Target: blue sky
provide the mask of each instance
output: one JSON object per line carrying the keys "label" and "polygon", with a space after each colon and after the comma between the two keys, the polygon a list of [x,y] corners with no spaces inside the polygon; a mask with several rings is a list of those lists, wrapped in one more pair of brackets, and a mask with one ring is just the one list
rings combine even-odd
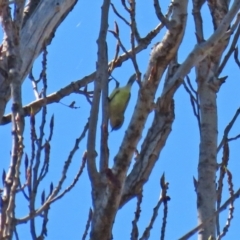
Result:
{"label": "blue sky", "polygon": [[[175,96],[175,120],[173,124],[172,131],[148,182],[145,186],[142,207],[142,212],[139,224],[140,236],[149,222],[153,209],[157,203],[160,192],[159,180],[164,171],[166,179],[169,183],[169,195],[172,199],[169,203],[169,213],[167,222],[166,239],[177,239],[197,225],[196,197],[193,184],[193,176],[197,178],[198,153],[199,145],[199,135],[197,122],[193,114],[188,94],[181,85]],[[96,40],[98,36],[101,1],[95,1],[94,5],[86,1],[80,1],[59,28],[56,33],[51,45],[48,49],[48,94],[56,91],[72,82],[92,73],[95,69],[97,56],[97,47]],[[55,123],[53,139],[51,146],[50,170],[40,189],[48,191],[51,181],[56,185],[61,174],[63,164],[87,120],[89,115],[90,106],[83,96],[73,94],[60,101],[65,104],[69,104],[74,100],[79,109],[70,109],[61,104],[57,103],[48,106],[48,126],[52,113],[55,117]],[[79,239],[83,234],[91,202],[91,189],[86,169],[74,189],[62,199],[51,206],[48,227],[48,239],[52,240],[59,239]],[[228,79],[218,94],[219,130],[219,141],[220,141],[225,127],[231,119],[240,104],[239,92],[240,88],[238,69],[232,58],[221,76],[228,75]],[[115,240],[130,239],[131,227],[131,222],[134,216],[136,200],[132,200],[119,211],[113,229],[113,236]],[[137,99],[138,85],[134,84],[132,90],[132,96],[125,115],[125,122],[121,129],[110,133],[109,137],[110,165],[119,148]],[[142,37],[158,23],[152,4],[145,1],[140,1],[137,6],[137,15],[138,27]],[[185,36],[179,52],[179,64],[185,59],[196,43],[194,25],[191,13],[192,7],[190,2],[189,7],[188,23]],[[232,173],[236,191],[240,186],[239,168],[240,170],[239,152],[240,146],[238,141],[230,143],[230,158],[229,169]],[[2,168],[8,169],[11,146],[11,125],[0,127],[0,137],[5,140],[0,149],[0,155],[2,159]],[[70,168],[64,187],[68,186],[74,178],[81,163],[81,158],[86,148],[86,138],[81,144]],[[129,60],[113,72],[113,76],[119,80],[121,85],[125,85],[127,80],[134,70],[132,64]],[[157,38],[153,41],[148,49],[139,54],[137,58],[140,70],[144,75],[149,58],[150,49],[156,42],[160,41],[167,29],[163,29]],[[113,29],[115,19],[119,24],[121,37],[127,48],[130,46],[129,41],[130,32],[126,27],[111,11],[108,28]],[[240,214],[240,203],[236,200],[234,218],[226,239],[236,239]],[[30,80],[26,79],[23,85],[23,99],[24,105],[34,100],[34,96]],[[205,39],[211,35],[213,27],[209,12],[206,5],[203,15]],[[19,195],[17,205],[17,217],[26,216],[28,203]],[[162,216],[162,208],[161,208],[150,239],[159,239]],[[108,37],[109,47],[108,45],[109,61],[113,58],[115,51],[115,40],[109,32]],[[27,117],[25,135],[25,152],[30,155],[31,151],[29,140],[29,119]],[[29,227],[22,224],[19,228],[20,239],[31,239],[29,235]],[[34,73],[36,78],[41,70],[41,57],[34,63]],[[230,136],[239,134],[239,120],[232,130]],[[144,130],[143,137],[150,125],[154,113],[151,113]],[[189,75],[194,86],[195,84],[194,70]],[[228,198],[227,186],[225,186],[223,201]],[[163,11],[166,12],[167,6],[164,2],[161,6]],[[159,87],[157,97],[162,93],[162,83]],[[222,223],[225,223],[227,214],[223,213]],[[110,92],[114,87],[114,83],[110,82]],[[42,114],[37,115],[38,125]],[[140,151],[142,138],[138,146]],[[120,7],[117,3],[113,1],[116,7]],[[99,153],[99,143],[97,143],[97,150]],[[221,152],[217,159],[221,160]],[[99,124],[101,121],[101,115],[99,115]],[[100,127],[98,127],[98,138],[100,131]],[[48,127],[44,132],[48,133]],[[7,111],[11,108],[9,104]],[[40,205],[40,191],[39,200]]]}

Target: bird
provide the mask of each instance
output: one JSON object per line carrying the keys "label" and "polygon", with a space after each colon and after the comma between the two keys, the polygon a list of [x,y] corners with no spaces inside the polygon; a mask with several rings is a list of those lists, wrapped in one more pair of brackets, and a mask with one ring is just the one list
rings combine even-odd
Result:
{"label": "bird", "polygon": [[133,84],[136,79],[136,74],[133,74],[129,79],[126,85],[127,86],[121,87],[119,89],[119,84],[118,82],[116,87],[110,95],[109,98],[109,116],[110,124],[112,128],[112,131],[120,129],[123,124],[124,120],[124,114],[130,99],[131,93],[131,88]]}

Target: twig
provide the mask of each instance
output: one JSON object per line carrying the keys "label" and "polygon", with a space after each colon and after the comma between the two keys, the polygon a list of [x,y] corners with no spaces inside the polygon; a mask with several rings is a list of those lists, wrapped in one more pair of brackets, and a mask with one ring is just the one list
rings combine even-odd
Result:
{"label": "twig", "polygon": [[136,58],[136,54],[134,50],[135,48],[135,37],[138,43],[141,41],[141,38],[138,31],[135,17],[136,13],[136,4],[135,0],[132,0],[130,3],[131,10],[130,14],[131,20],[131,35],[130,39],[132,52],[131,57],[132,62],[136,73],[137,75],[138,82],[140,85],[141,81],[141,73],[140,73]]}
{"label": "twig", "polygon": [[47,235],[47,224],[49,219],[48,218],[48,213],[50,209],[50,206],[49,206],[43,211],[42,218],[43,216],[43,220],[41,228],[42,228],[41,231],[41,232],[37,239],[44,239]]}
{"label": "twig", "polygon": [[197,45],[182,64],[180,66],[174,75],[170,80],[162,95],[164,97],[169,94],[174,94],[177,88],[182,81],[178,81],[188,74],[192,67],[205,58],[213,48],[217,45],[219,40],[229,33],[226,33],[227,29],[230,24],[232,20],[236,15],[240,6],[240,2],[236,0],[235,0],[232,5],[230,9],[221,22],[216,30],[207,41]]}
{"label": "twig", "polygon": [[[111,75],[111,72],[112,74],[114,67],[115,69],[115,64],[119,54],[120,46],[118,39],[117,41],[115,55],[113,60],[111,66],[110,65],[108,72],[109,70],[109,75]],[[115,20],[115,32],[118,36],[119,34],[119,28],[117,23]]]}
{"label": "twig", "polygon": [[[69,155],[66,161],[65,161],[62,173],[62,175],[54,191],[49,198],[48,203],[50,203],[54,200],[61,188],[63,183],[65,180],[67,176],[67,172],[71,162],[72,162],[73,157],[76,151],[78,150],[80,142],[83,140],[87,132],[89,127],[89,123],[87,122],[79,138],[76,139],[75,143],[73,148],[69,154]],[[65,191],[62,193],[62,197],[64,194],[72,189],[71,185],[70,187],[66,189],[66,192]],[[80,168],[80,173],[78,172],[77,176],[79,176],[81,175],[81,171],[83,168]],[[76,180],[78,180],[78,178],[76,179],[75,177],[75,181],[74,179],[73,184],[76,184]],[[82,166],[84,167],[84,165]]]}
{"label": "twig", "polygon": [[132,220],[132,225],[131,240],[137,240],[138,238],[139,233],[137,223],[139,221],[141,210],[141,205],[143,196],[142,189],[141,191],[137,196],[137,201],[135,215],[133,222]]}
{"label": "twig", "polygon": [[[161,204],[170,200],[170,198],[165,194],[167,194],[168,184],[169,183],[165,182],[165,178],[164,173],[161,178],[160,183],[162,190],[159,200],[157,204],[153,210],[153,213],[150,222],[148,226],[145,230],[142,236],[139,240],[141,240],[148,239],[150,235],[150,232],[157,217],[159,208],[160,208]],[[164,213],[163,223],[161,231],[161,239],[165,238],[164,237],[165,229],[165,215]]]}
{"label": "twig", "polygon": [[49,168],[50,155],[50,151],[51,147],[50,146],[50,142],[46,141],[44,144],[43,148],[44,150],[44,159],[42,167],[39,174],[38,180],[38,184],[43,180],[47,173]]}
{"label": "twig", "polygon": [[181,240],[186,240],[190,238],[192,236],[201,228],[210,221],[216,216],[220,213],[227,208],[227,206],[236,200],[240,195],[240,189],[238,189],[237,192],[233,193],[235,194],[227,200],[225,202],[213,215],[200,224],[196,227],[180,238],[178,239]]}
{"label": "twig", "polygon": [[219,152],[219,151],[222,147],[224,144],[226,140],[227,142],[228,135],[230,131],[238,117],[240,113],[240,108],[238,108],[235,113],[232,119],[226,127],[224,131],[224,134],[220,143],[218,147],[217,148],[217,152]]}
{"label": "twig", "polygon": [[92,218],[93,213],[91,208],[90,207],[89,212],[88,218],[84,233],[82,239],[83,240],[85,240],[87,236],[89,228],[90,228],[90,225]]}
{"label": "twig", "polygon": [[51,203],[56,201],[63,197],[64,195],[70,191],[71,191],[71,189],[75,186],[78,181],[80,177],[83,172],[87,159],[87,153],[85,152],[82,158],[82,163],[80,168],[72,183],[71,183],[69,187],[66,188],[63,192],[53,199],[52,198]]}
{"label": "twig", "polygon": [[126,25],[130,26],[130,23],[121,15],[120,14],[115,7],[113,3],[111,3],[111,6],[115,14],[122,20],[123,20]]}
{"label": "twig", "polygon": [[49,126],[50,131],[49,136],[47,142],[50,142],[52,140],[54,125],[54,115],[52,115]]}
{"label": "twig", "polygon": [[[135,0],[131,0],[130,2],[129,0],[130,6],[130,12],[131,24],[130,22],[131,30],[131,39],[133,39],[134,39],[135,36],[137,42],[140,43],[142,39],[141,38],[137,27],[136,18],[135,20],[136,14],[136,2]],[[132,49],[134,49],[134,46],[132,40],[131,41],[132,43]]]}
{"label": "twig", "polygon": [[88,85],[85,86],[83,91],[81,90],[76,91],[76,93],[78,93],[86,96],[87,99],[93,98],[93,96],[94,92],[92,91],[88,91],[87,88]]}
{"label": "twig", "polygon": [[228,142],[235,140],[239,138],[240,138],[240,134],[237,135],[237,136],[230,138],[227,139]]}
{"label": "twig", "polygon": [[16,228],[15,227],[14,232],[16,240],[20,240],[18,233]]}
{"label": "twig", "polygon": [[[222,192],[223,186],[223,181],[226,171],[227,165],[228,167],[229,155],[229,147],[227,142],[225,142],[223,148],[223,155],[221,164],[219,177],[218,182],[218,186],[216,191],[217,195],[217,209],[219,209],[221,205]],[[220,233],[220,227],[219,216],[217,214],[216,218],[217,232],[218,236]]]}
{"label": "twig", "polygon": [[239,25],[237,30],[235,34],[230,47],[228,51],[224,57],[222,62],[219,67],[218,72],[218,76],[219,76],[226,65],[229,59],[232,54],[232,53],[236,51],[236,46],[239,38],[240,32],[240,25]]}
{"label": "twig", "polygon": [[240,62],[238,58],[238,48],[237,46],[234,52],[234,57],[235,61],[239,68],[240,68]]}
{"label": "twig", "polygon": [[165,181],[165,176],[163,173],[163,176],[162,176],[160,184],[162,189],[162,195],[164,207],[163,211],[163,215],[161,231],[161,235],[160,239],[163,240],[165,239],[165,233],[167,221],[168,207],[168,202],[170,199],[169,195],[168,197],[167,195],[168,185],[170,185],[166,182]]}
{"label": "twig", "polygon": [[164,16],[161,10],[161,8],[158,0],[154,0],[154,4],[155,12],[158,18],[164,25],[168,30],[171,26],[169,20]]}
{"label": "twig", "polygon": [[40,99],[40,95],[38,89],[38,85],[37,85],[41,80],[41,78],[37,80],[35,80],[35,79],[32,72],[32,67],[29,74],[29,80],[30,78],[33,88],[33,90],[36,100]]}
{"label": "twig", "polygon": [[[30,116],[32,112],[33,113],[37,113],[44,105],[46,105],[58,102],[63,98],[77,91],[82,87],[93,81],[96,77],[96,72],[94,72],[89,75],[81,79],[71,83],[58,91],[49,95],[45,98],[45,100],[41,98],[40,100],[34,101],[24,107],[23,108],[23,112],[24,116]],[[158,34],[163,27],[163,24],[158,24],[153,30],[149,32],[135,48],[134,50],[136,54],[147,48],[147,47],[151,42],[154,37]],[[120,67],[124,61],[126,61],[130,58],[132,51],[133,50],[128,50],[127,53],[128,54],[124,53],[117,58],[114,62],[114,68]],[[11,114],[8,114],[3,117],[0,123],[0,125],[4,125],[10,123],[11,121]],[[112,60],[108,65],[110,67],[112,64]]]}
{"label": "twig", "polygon": [[[195,118],[196,117],[198,124],[199,131],[200,131],[200,127],[201,123],[200,118],[200,114],[199,103],[197,97],[198,99],[198,94],[192,87],[192,85],[188,85],[190,86],[190,90],[187,85],[183,80],[183,85],[185,89],[189,95],[190,96],[190,100],[192,107]],[[193,92],[195,93],[196,97],[191,93]]]}
{"label": "twig", "polygon": [[[219,240],[223,238],[226,234],[230,226],[231,221],[233,218],[234,206],[234,202],[231,202],[229,208],[229,212],[226,224],[223,229],[222,233],[217,237],[217,240]],[[231,172],[226,168],[225,168],[228,178],[228,182],[230,197],[233,197],[234,193],[233,187],[232,176]]]}
{"label": "twig", "polygon": [[[69,155],[66,161],[65,162],[62,173],[62,175],[55,189],[50,191],[50,194],[46,200],[39,209],[35,210],[34,208],[30,215],[28,215],[20,219],[16,219],[16,221],[19,225],[20,224],[27,222],[29,220],[34,218],[39,215],[51,204],[55,197],[57,197],[58,194],[67,175],[66,175],[71,162],[72,162],[72,159],[75,153],[78,149],[81,141],[85,136],[87,131],[88,131],[88,123],[87,123],[84,128],[79,138],[77,138],[73,147],[73,148],[69,154]],[[50,188],[53,188],[52,183],[51,185],[52,187]]]}
{"label": "twig", "polygon": [[[40,123],[39,134],[38,139],[32,140],[34,142],[31,144],[36,144],[37,146],[35,159],[35,163],[33,158],[32,160],[31,171],[31,178],[32,184],[31,182],[31,187],[29,187],[29,199],[30,197],[29,206],[29,212],[31,213],[35,211],[35,207],[36,195],[38,190],[39,184],[42,179],[42,176],[39,176],[39,168],[40,168],[43,143],[45,134],[44,131],[46,122],[47,112],[46,99],[45,101],[47,94],[47,54],[48,54],[46,46],[43,46],[42,65],[41,78],[43,86],[42,95],[43,103],[42,110],[41,125]],[[33,240],[34,239],[38,238],[37,237],[35,225],[35,219],[31,217],[30,222],[30,229]],[[43,170],[46,163],[46,161],[45,160],[42,167],[42,171]],[[33,120],[35,125],[35,118],[31,116],[31,120]],[[31,114],[34,115],[35,111],[31,109]]]}
{"label": "twig", "polygon": [[122,4],[127,12],[128,12],[129,14],[130,10],[126,5],[126,4],[125,0],[121,0]]}

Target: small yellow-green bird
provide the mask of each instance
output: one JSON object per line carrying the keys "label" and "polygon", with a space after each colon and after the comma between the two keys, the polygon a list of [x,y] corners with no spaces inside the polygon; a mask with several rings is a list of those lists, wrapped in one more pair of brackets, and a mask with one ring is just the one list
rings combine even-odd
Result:
{"label": "small yellow-green bird", "polygon": [[131,90],[132,85],[134,82],[136,78],[136,74],[133,74],[129,79],[127,85],[123,87],[120,88],[117,86],[110,95],[109,98],[109,114],[110,124],[112,128],[112,130],[116,130],[120,129],[124,121],[124,113],[128,104],[131,94],[130,92]]}

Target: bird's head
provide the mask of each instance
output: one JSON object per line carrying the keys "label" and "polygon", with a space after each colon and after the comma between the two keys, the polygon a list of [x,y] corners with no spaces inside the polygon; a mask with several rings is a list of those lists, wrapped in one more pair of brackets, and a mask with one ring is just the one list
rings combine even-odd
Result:
{"label": "bird's head", "polygon": [[124,116],[120,116],[116,117],[112,117],[110,120],[110,124],[112,128],[112,131],[120,129],[123,124],[124,120]]}

